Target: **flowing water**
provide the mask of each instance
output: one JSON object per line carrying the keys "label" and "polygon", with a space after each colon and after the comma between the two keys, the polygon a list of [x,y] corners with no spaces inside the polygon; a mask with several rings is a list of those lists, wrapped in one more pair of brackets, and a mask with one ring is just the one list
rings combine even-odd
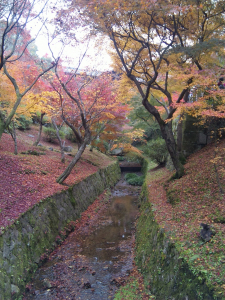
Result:
{"label": "flowing water", "polygon": [[38,269],[24,299],[29,299],[52,300],[60,299],[103,300],[112,299],[115,292],[123,282],[125,277],[129,274],[132,269],[133,257],[134,225],[138,212],[138,189],[127,186],[122,178],[113,190],[107,209],[100,213],[96,222],[91,229],[88,223],[84,226],[88,227],[78,234],[72,232],[64,243],[55,251],[48,262]]}

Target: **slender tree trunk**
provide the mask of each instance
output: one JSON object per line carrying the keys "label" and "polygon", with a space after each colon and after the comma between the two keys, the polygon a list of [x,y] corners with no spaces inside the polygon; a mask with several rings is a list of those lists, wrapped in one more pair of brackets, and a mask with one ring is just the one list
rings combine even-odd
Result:
{"label": "slender tree trunk", "polygon": [[13,120],[12,123],[12,128],[11,130],[8,126],[9,131],[14,142],[14,154],[17,155],[18,153],[17,140],[16,133],[15,124]]}
{"label": "slender tree trunk", "polygon": [[53,125],[55,128],[57,137],[60,145],[61,155],[61,162],[65,163],[65,155],[64,150],[65,142],[63,142],[59,134],[59,130],[58,127],[55,122],[53,118],[52,121]]}
{"label": "slender tree trunk", "polygon": [[57,178],[56,182],[61,184],[70,174],[73,168],[77,162],[78,162],[82,155],[88,143],[90,142],[91,136],[90,132],[88,132],[85,137],[82,144],[80,146],[77,153],[76,154],[73,159],[67,167],[65,171]]}
{"label": "slender tree trunk", "polygon": [[14,154],[17,155],[18,154],[17,141],[16,133],[15,124],[13,120],[13,137],[15,148],[14,150]]}
{"label": "slender tree trunk", "polygon": [[37,146],[39,144],[41,137],[42,129],[43,125],[42,121],[43,123],[43,118],[45,114],[46,113],[41,113],[41,117],[39,121],[40,124],[39,131],[37,139],[33,144],[33,146]]}

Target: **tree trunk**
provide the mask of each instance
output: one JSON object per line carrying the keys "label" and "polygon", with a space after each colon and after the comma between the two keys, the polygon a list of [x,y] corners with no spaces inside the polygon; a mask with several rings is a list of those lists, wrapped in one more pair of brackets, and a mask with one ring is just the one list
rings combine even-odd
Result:
{"label": "tree trunk", "polygon": [[77,153],[76,154],[73,159],[67,167],[65,171],[57,178],[56,182],[62,184],[65,179],[69,176],[72,170],[75,165],[79,160],[85,149],[87,145],[90,141],[91,136],[90,132],[88,132],[85,137],[83,141],[83,142],[79,148]]}
{"label": "tree trunk", "polygon": [[14,154],[17,155],[18,153],[17,142],[16,133],[15,124],[13,120],[12,123],[12,128],[11,130],[8,126],[9,131],[14,142]]}
{"label": "tree trunk", "polygon": [[3,135],[5,129],[6,129],[4,121],[0,116],[0,139],[1,141],[2,133]]}
{"label": "tree trunk", "polygon": [[37,146],[39,144],[41,137],[42,129],[43,123],[42,125],[43,118],[45,114],[46,113],[42,113],[41,116],[41,117],[39,121],[40,124],[39,131],[37,139],[33,144],[33,146]]}
{"label": "tree trunk", "polygon": [[172,125],[172,120],[166,122],[162,120],[162,119],[159,113],[155,107],[150,104],[147,100],[147,96],[146,98],[145,96],[142,102],[147,111],[154,116],[160,127],[162,135],[166,143],[167,148],[171,158],[174,166],[176,170],[176,177],[178,178],[182,177],[182,176],[184,172],[184,168],[179,159],[179,154],[177,148],[176,142],[173,134]]}
{"label": "tree trunk", "polygon": [[64,150],[65,142],[62,142],[62,140],[59,134],[59,130],[58,127],[55,122],[53,118],[52,120],[53,125],[55,128],[57,137],[60,145],[61,155],[61,162],[65,163],[65,155]]}
{"label": "tree trunk", "polygon": [[13,137],[15,148],[14,150],[14,154],[17,155],[18,153],[17,142],[16,131],[14,121],[13,122]]}
{"label": "tree trunk", "polygon": [[181,114],[179,118],[177,129],[177,147],[179,155],[179,157],[182,153],[182,149],[183,137],[183,124],[182,117],[183,119],[183,114]]}
{"label": "tree trunk", "polygon": [[163,138],[165,139],[166,145],[171,158],[174,166],[176,170],[176,177],[178,178],[182,177],[182,176],[184,172],[184,168],[179,159],[179,154],[176,143],[173,133],[172,128],[172,121],[170,121],[166,123],[161,123],[160,126]]}

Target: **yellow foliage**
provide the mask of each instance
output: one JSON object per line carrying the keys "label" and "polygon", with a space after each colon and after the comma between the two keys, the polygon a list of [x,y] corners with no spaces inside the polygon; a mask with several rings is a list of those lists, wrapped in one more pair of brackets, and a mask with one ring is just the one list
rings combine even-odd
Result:
{"label": "yellow foliage", "polygon": [[58,99],[58,94],[54,91],[50,92],[46,91],[41,92],[43,93],[33,94],[35,93],[31,92],[25,96],[17,112],[19,114],[27,115],[31,115],[37,112],[44,112],[46,115],[51,116],[55,115],[58,111],[58,107],[50,105],[53,99]]}
{"label": "yellow foliage", "polygon": [[123,149],[123,153],[127,154],[127,153],[131,152],[141,155],[143,152],[130,144],[131,143],[117,143],[119,144],[114,144],[112,148],[110,149],[112,150],[117,148],[121,148]]}

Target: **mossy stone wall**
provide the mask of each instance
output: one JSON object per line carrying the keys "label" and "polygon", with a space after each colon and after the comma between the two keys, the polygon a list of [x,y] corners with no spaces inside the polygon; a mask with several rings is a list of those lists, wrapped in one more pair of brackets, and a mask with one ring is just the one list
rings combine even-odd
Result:
{"label": "mossy stone wall", "polygon": [[103,192],[105,188],[112,186],[120,179],[120,169],[117,162],[114,162],[107,167],[88,177],[67,190],[56,194],[41,201],[24,214],[0,236],[0,300],[21,299],[20,297],[25,288],[26,283],[31,277],[37,268],[40,262],[40,257],[45,253],[55,248],[57,236],[66,226],[70,222],[76,220],[85,209],[94,201],[97,196]]}
{"label": "mossy stone wall", "polygon": [[204,282],[199,280],[196,276],[193,275],[188,266],[188,265],[180,255],[175,243],[171,240],[169,232],[167,232],[155,221],[154,214],[151,203],[149,203],[146,185],[144,185],[142,193],[143,199],[141,210],[141,214],[138,220],[136,234],[136,262],[144,277],[145,284],[156,297],[157,300],[210,300],[215,299],[220,300],[220,298],[214,297],[213,290],[209,289]]}

